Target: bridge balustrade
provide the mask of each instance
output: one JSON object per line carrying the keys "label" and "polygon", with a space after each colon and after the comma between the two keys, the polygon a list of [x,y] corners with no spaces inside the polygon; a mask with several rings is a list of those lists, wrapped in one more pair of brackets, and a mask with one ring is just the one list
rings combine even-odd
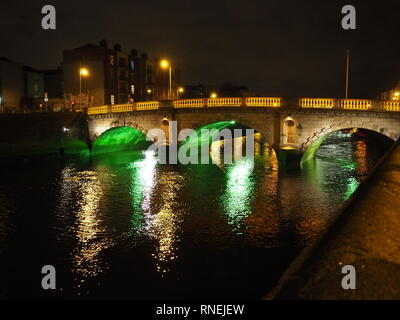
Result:
{"label": "bridge balustrade", "polygon": [[334,108],[335,106],[336,99],[326,98],[301,98],[300,101],[300,107],[303,108]]}
{"label": "bridge balustrade", "polygon": [[136,105],[136,109],[139,110],[149,110],[158,109],[159,107],[159,101],[147,101],[145,102],[137,102]]}
{"label": "bridge balustrade", "polygon": [[116,105],[112,105],[111,110],[112,113],[125,112],[129,112],[134,110],[134,105],[132,104],[118,104]]}
{"label": "bridge balustrade", "polygon": [[383,109],[386,111],[400,111],[400,101],[383,101]]}
{"label": "bridge balustrade", "polygon": [[173,107],[176,108],[187,108],[200,107],[204,107],[205,105],[205,100],[203,99],[186,99],[184,100],[177,100],[173,101]]}
{"label": "bridge balustrade", "polygon": [[[195,108],[218,107],[283,107],[283,98],[277,97],[247,97],[243,98],[237,97],[231,97],[229,98],[187,99],[171,101],[151,101],[139,102],[132,104],[124,104],[89,107],[87,111],[89,115],[124,112],[130,112],[136,110],[153,110],[165,107],[182,108]],[[400,101],[374,101],[366,99],[344,99],[322,98],[301,98],[297,101],[300,108],[323,108],[327,109],[336,108],[352,110],[371,110],[394,111],[400,112]]]}
{"label": "bridge balustrade", "polygon": [[245,105],[248,107],[280,107],[282,103],[282,98],[278,97],[247,97],[249,98],[245,98]]}
{"label": "bridge balustrade", "polygon": [[207,100],[207,105],[210,107],[219,107],[232,106],[236,106],[238,107],[242,105],[242,98],[211,98]]}
{"label": "bridge balustrade", "polygon": [[372,108],[372,102],[371,100],[363,99],[344,99],[340,100],[340,107],[344,109],[363,110],[367,110]]}
{"label": "bridge balustrade", "polygon": [[90,107],[88,109],[88,115],[103,114],[109,113],[108,112],[108,106],[106,105],[102,106]]}

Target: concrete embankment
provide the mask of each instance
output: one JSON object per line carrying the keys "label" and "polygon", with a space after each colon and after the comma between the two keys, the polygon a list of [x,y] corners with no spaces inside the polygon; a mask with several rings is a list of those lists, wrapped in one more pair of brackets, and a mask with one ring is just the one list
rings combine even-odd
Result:
{"label": "concrete embankment", "polygon": [[0,161],[10,161],[10,159],[24,159],[50,157],[56,155],[76,155],[88,150],[87,127],[85,117],[80,113],[67,112],[63,113],[42,113],[20,114],[0,114]]}
{"label": "concrete embankment", "polygon": [[[380,162],[367,180],[362,183],[345,206],[343,211],[316,243],[305,249],[301,253],[284,274],[274,290],[265,299],[400,299],[400,144],[399,140]],[[356,271],[356,289],[343,290],[342,285],[342,279],[347,275],[341,273],[344,265],[353,265]]]}

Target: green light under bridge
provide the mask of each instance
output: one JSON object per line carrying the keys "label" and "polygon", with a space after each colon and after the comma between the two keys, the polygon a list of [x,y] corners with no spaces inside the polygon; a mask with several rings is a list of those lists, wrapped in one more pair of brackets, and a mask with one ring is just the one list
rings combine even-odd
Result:
{"label": "green light under bridge", "polygon": [[99,136],[94,142],[92,150],[93,154],[131,150],[145,149],[152,142],[146,140],[146,135],[139,130],[129,127],[117,127],[108,130]]}

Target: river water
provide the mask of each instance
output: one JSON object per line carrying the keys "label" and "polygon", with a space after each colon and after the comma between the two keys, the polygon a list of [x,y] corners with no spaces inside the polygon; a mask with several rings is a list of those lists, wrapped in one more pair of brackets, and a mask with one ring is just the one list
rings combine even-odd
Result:
{"label": "river water", "polygon": [[[226,166],[206,165],[158,165],[152,154],[135,152],[115,153],[92,159],[67,160],[12,166],[0,170],[0,298],[54,298],[77,297],[100,298],[260,298],[270,290],[299,251],[320,233],[371,170],[388,146],[378,142],[367,134],[348,134],[337,132],[326,139],[318,150],[316,158],[296,173],[269,169],[262,157],[257,157],[255,168],[245,159]],[[57,291],[45,291],[41,289],[41,267],[52,264],[57,270]]]}

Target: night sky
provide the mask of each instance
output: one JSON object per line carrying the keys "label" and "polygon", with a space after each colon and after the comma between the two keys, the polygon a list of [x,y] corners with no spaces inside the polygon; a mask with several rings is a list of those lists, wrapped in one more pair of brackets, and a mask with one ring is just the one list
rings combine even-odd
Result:
{"label": "night sky", "polygon": [[[124,52],[136,48],[140,52],[147,52],[150,56],[167,57],[182,70],[183,84],[205,84],[216,85],[226,83],[248,86],[256,94],[279,96],[344,97],[344,70],[345,52],[347,48],[351,50],[350,83],[350,96],[354,98],[373,98],[383,89],[400,79],[400,1],[336,1],[330,0],[308,1],[266,0],[261,1],[245,0],[160,1],[144,0],[108,1],[90,0],[72,1],[0,0],[0,55],[39,69],[57,68],[62,58],[62,50],[75,48],[88,43],[98,44],[99,40],[106,39],[110,47],[119,42]],[[57,12],[57,30],[51,31],[41,29],[41,7],[47,4],[55,5]],[[357,10],[357,30],[341,30],[341,7],[347,4],[353,4]]]}

